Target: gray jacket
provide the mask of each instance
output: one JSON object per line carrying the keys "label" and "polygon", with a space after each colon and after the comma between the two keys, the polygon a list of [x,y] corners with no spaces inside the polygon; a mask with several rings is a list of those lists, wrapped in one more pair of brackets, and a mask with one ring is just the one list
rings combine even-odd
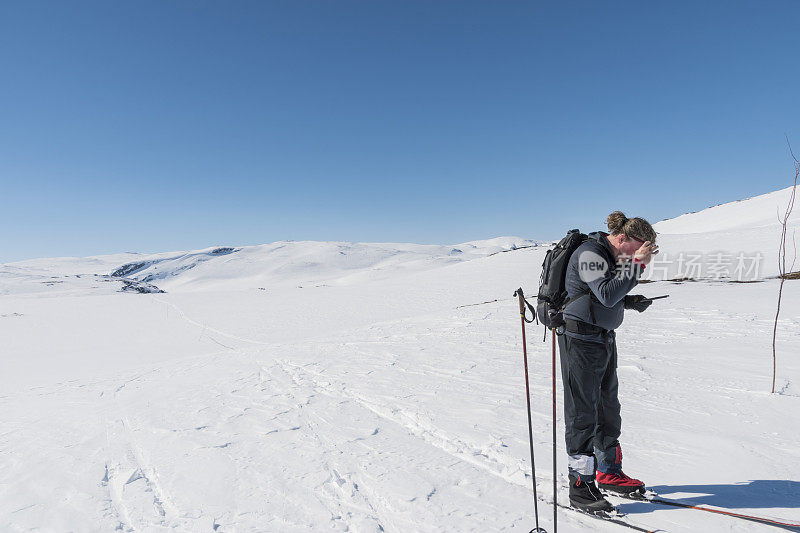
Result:
{"label": "gray jacket", "polygon": [[[578,247],[570,258],[566,271],[565,286],[570,300],[564,311],[564,317],[594,325],[607,330],[614,330],[622,324],[624,312],[624,298],[637,284],[644,267],[632,262],[617,264],[606,233],[596,232],[588,234],[589,239]],[[587,340],[602,340],[602,335],[583,335],[570,332],[565,334]]]}

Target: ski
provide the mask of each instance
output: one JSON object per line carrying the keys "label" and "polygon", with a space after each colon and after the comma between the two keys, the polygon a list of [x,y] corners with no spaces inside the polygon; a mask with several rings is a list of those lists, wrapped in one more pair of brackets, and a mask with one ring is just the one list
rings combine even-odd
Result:
{"label": "ski", "polygon": [[800,523],[795,523],[769,518],[750,515],[719,509],[712,508],[666,499],[661,497],[655,492],[649,490],[645,493],[632,493],[627,495],[610,491],[604,491],[607,496],[615,497],[632,500],[682,508],[691,509],[713,513],[780,528],[791,531],[800,532]]}
{"label": "ski", "polygon": [[586,511],[570,506],[560,504],[556,504],[558,508],[575,512],[585,516],[626,527],[630,529],[644,533],[654,533],[659,530],[653,530],[639,526],[622,519],[626,515],[622,514],[601,513],[597,514]]}

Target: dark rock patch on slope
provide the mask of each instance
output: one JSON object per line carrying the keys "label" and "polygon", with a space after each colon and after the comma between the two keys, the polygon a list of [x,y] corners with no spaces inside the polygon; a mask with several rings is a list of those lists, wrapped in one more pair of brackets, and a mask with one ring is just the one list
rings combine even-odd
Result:
{"label": "dark rock patch on slope", "polygon": [[151,262],[144,261],[146,262],[138,262],[126,264],[118,268],[111,273],[111,277],[122,277],[127,276],[133,274],[150,266]]}
{"label": "dark rock patch on slope", "polygon": [[122,279],[123,286],[120,292],[130,292],[143,294],[160,293],[165,293],[165,291],[154,285],[134,280]]}

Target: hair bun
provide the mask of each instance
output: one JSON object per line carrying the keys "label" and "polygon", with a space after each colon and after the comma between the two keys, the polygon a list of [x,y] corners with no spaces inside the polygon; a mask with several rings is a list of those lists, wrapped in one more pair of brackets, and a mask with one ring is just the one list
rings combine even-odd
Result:
{"label": "hair bun", "polygon": [[608,216],[606,222],[611,233],[612,234],[616,234],[620,233],[628,220],[624,213],[620,211],[615,211]]}

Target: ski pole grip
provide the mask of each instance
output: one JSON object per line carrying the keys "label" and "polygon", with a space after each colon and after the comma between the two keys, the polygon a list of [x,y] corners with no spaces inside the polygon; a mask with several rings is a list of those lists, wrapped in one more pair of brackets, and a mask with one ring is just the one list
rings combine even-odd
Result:
{"label": "ski pole grip", "polygon": [[520,313],[524,318],[525,312],[525,301],[524,294],[522,288],[518,288],[515,292],[514,295],[518,297]]}

